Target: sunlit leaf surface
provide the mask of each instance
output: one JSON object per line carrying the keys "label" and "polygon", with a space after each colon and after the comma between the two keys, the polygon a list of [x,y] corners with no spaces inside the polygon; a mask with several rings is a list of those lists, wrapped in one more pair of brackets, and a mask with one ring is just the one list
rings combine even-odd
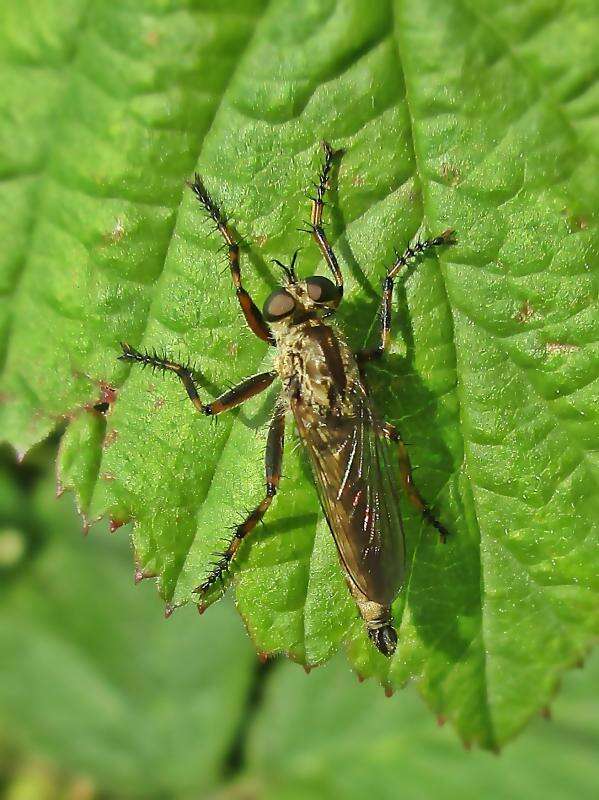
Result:
{"label": "sunlit leaf surface", "polygon": [[[327,209],[329,230],[345,273],[348,294],[336,320],[355,348],[374,340],[380,280],[392,258],[421,228],[431,233],[455,227],[460,243],[408,273],[394,295],[395,331],[390,356],[371,375],[381,414],[398,425],[411,450],[420,489],[455,535],[445,547],[406,509],[411,573],[394,609],[401,643],[390,663],[372,650],[346,590],[305,462],[289,437],[283,481],[264,534],[244,547],[234,579],[237,606],[259,651],[282,651],[307,664],[322,662],[344,645],[356,670],[393,687],[415,678],[432,708],[452,720],[463,738],[495,748],[551,698],[563,670],[583,657],[597,629],[597,378],[596,232],[592,211],[597,208],[597,51],[589,1],[531,3],[333,0],[302,2],[138,0],[120,3],[40,3],[28,18],[12,0],[1,12],[0,204],[3,245],[0,260],[1,431],[22,452],[66,418],[69,422],[61,453],[61,482],[74,488],[86,518],[135,519],[134,546],[141,571],[159,574],[160,593],[172,606],[187,602],[230,525],[262,496],[264,428],[274,396],[261,397],[213,425],[196,415],[177,382],[117,363],[118,341],[165,350],[197,364],[205,397],[271,362],[265,346],[244,330],[221,253],[184,181],[197,168],[245,241],[244,268],[248,286],[260,305],[277,280],[269,258],[286,258],[301,244],[301,274],[324,269],[314,247],[296,230],[307,213],[306,193],[318,167],[320,138],[345,149]],[[108,397],[112,402],[106,421],[88,409]]]}

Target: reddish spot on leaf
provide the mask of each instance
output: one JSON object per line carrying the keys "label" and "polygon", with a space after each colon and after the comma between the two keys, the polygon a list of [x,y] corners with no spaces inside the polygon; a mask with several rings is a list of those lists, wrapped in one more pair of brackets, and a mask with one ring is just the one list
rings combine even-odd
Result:
{"label": "reddish spot on leaf", "polygon": [[102,380],[98,383],[100,390],[100,395],[97,401],[85,404],[84,408],[88,411],[92,411],[99,412],[103,414],[107,412],[116,400],[117,396],[117,390]]}
{"label": "reddish spot on leaf", "polygon": [[121,218],[117,217],[115,220],[114,225],[110,231],[104,233],[103,237],[105,244],[116,244],[122,239],[125,234],[125,229],[123,221]]}
{"label": "reddish spot on leaf", "polygon": [[111,446],[116,440],[118,436],[118,431],[114,428],[108,431],[103,441],[102,446],[104,450]]}
{"label": "reddish spot on leaf", "polygon": [[528,322],[534,314],[534,309],[527,299],[523,304],[519,312],[515,316],[516,321],[523,323]]}
{"label": "reddish spot on leaf", "polygon": [[160,40],[160,36],[159,32],[153,30],[148,32],[145,38],[146,43],[150,46],[153,47],[157,46]]}
{"label": "reddish spot on leaf", "polygon": [[578,345],[560,342],[546,342],[546,351],[550,354],[564,354],[568,353],[575,352],[581,349]]}

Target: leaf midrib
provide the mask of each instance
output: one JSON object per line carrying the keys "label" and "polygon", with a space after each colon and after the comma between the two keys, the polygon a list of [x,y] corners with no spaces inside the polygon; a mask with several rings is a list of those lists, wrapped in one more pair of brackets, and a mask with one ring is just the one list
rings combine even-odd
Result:
{"label": "leaf midrib", "polygon": [[[416,179],[421,185],[420,203],[423,221],[428,217],[426,210],[426,183],[421,166],[422,158],[419,153],[414,132],[414,117],[410,100],[409,81],[401,55],[401,26],[397,24],[393,1],[391,0],[390,11],[390,23],[396,44],[396,53],[398,65],[401,72],[405,89],[405,102],[410,127],[409,138],[415,167]],[[486,708],[485,718],[489,727],[488,734],[493,745],[496,741],[488,692],[488,677],[487,650],[484,643],[484,577],[481,553],[481,530],[474,492],[470,486],[471,503],[479,546],[478,554],[480,575],[479,592],[480,620],[480,638],[484,667],[482,678],[483,683],[484,701]],[[444,273],[440,266],[439,259],[435,253],[435,260],[441,279],[445,301],[451,325],[451,342],[454,355],[455,385],[454,393],[458,409],[457,415],[462,445],[462,463],[464,476],[470,485],[471,481],[467,463],[466,440],[464,432],[463,407],[463,390],[460,386],[458,350],[455,335],[455,320],[449,297]],[[413,564],[416,559],[422,540],[424,525],[421,525],[419,538],[414,549]],[[410,591],[412,570],[410,570],[410,576],[406,585],[404,609],[406,609]],[[462,501],[466,503],[466,498],[462,496]],[[461,469],[456,469],[455,476]]]}
{"label": "leaf midrib", "polygon": [[[588,151],[575,127],[555,97],[540,86],[526,64],[517,54],[510,43],[492,24],[483,14],[474,10],[466,0],[459,0],[463,8],[491,33],[498,41],[507,55],[525,76],[527,82],[533,89],[540,103],[545,103],[554,111],[576,140],[577,147],[588,156]],[[458,405],[458,416],[463,448],[463,473],[468,482],[471,505],[477,530],[479,543],[482,544],[482,535],[474,487],[468,467],[468,455],[467,440],[464,434],[463,403],[464,390],[461,386],[459,364],[459,353],[455,336],[455,317],[449,298],[444,270],[439,266],[445,298],[452,326],[452,345],[455,356],[456,376],[455,394]],[[482,547],[479,546],[481,626],[480,634],[485,667],[484,674],[484,692],[488,722],[493,743],[496,738],[489,699],[489,683],[487,653],[485,645],[485,586]],[[414,119],[409,100],[409,84],[399,51],[397,59],[403,74],[406,91],[406,105],[411,127],[410,136],[416,168],[416,175],[422,187],[422,202],[423,216],[426,217],[426,184],[422,177],[422,172],[419,166],[419,155],[413,128]],[[507,551],[512,560],[537,590],[537,595],[543,602],[563,632],[563,623],[556,613],[551,600],[523,564],[518,561],[512,552]],[[560,428],[563,423],[545,402],[545,408]],[[538,393],[525,370],[524,372],[528,383],[540,399],[545,400]],[[576,443],[582,460],[586,461],[588,453]],[[393,26],[398,42],[401,38],[400,27]],[[422,531],[416,548],[420,546]],[[409,580],[405,590],[409,593]]]}

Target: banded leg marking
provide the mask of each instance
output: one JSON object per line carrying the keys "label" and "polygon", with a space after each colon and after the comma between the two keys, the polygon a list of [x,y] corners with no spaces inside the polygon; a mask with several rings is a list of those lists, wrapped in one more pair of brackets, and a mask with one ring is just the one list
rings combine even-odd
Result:
{"label": "banded leg marking", "polygon": [[407,448],[405,444],[402,440],[398,430],[395,426],[389,423],[384,423],[382,430],[383,434],[389,439],[397,444],[399,456],[400,474],[404,490],[408,498],[412,503],[420,512],[425,520],[435,528],[439,533],[441,541],[445,543],[448,536],[449,532],[434,516],[415,485],[413,479],[411,464]]}
{"label": "banded leg marking", "polygon": [[222,581],[223,577],[228,571],[231,563],[236,555],[243,540],[253,532],[257,525],[264,517],[277,491],[280,480],[284,443],[285,417],[276,411],[269,428],[265,456],[266,493],[263,499],[241,524],[236,527],[234,534],[226,549],[223,553],[219,553],[211,571],[205,580],[193,592],[203,595],[218,581]]}
{"label": "banded leg marking", "polygon": [[218,231],[223,238],[227,249],[230,270],[238,301],[248,326],[256,336],[274,346],[275,342],[271,329],[264,319],[261,312],[252,299],[250,295],[242,285],[239,254],[239,246],[225,219],[220,210],[209,194],[200,176],[196,174],[193,182],[187,182],[206,212],[214,222]]}
{"label": "banded leg marking", "polygon": [[199,412],[207,416],[213,416],[235,407],[268,388],[277,376],[276,372],[265,372],[250,377],[241,382],[236,386],[228,390],[208,404],[203,404],[201,400],[190,368],[155,353],[151,354],[137,350],[126,343],[121,343],[123,353],[118,360],[135,363],[165,372],[172,372],[180,379],[192,403]]}

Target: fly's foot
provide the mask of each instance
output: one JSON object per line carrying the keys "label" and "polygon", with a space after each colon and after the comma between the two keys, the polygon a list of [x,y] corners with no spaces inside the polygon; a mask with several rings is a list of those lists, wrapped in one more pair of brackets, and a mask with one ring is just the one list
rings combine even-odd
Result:
{"label": "fly's foot", "polygon": [[434,246],[453,245],[457,244],[457,239],[455,235],[455,230],[451,228],[448,228],[439,235],[431,240],[430,240],[430,245]]}
{"label": "fly's foot", "polygon": [[450,532],[447,530],[443,524],[439,522],[428,509],[423,510],[423,515],[426,521],[434,527],[437,531],[439,535],[440,543],[445,544],[450,536]]}
{"label": "fly's foot", "polygon": [[198,594],[203,598],[212,588],[218,582],[220,582],[224,592],[224,581],[229,571],[229,567],[232,557],[229,552],[215,554],[218,559],[212,563],[212,570],[204,581],[197,587],[193,591],[194,594]]}

